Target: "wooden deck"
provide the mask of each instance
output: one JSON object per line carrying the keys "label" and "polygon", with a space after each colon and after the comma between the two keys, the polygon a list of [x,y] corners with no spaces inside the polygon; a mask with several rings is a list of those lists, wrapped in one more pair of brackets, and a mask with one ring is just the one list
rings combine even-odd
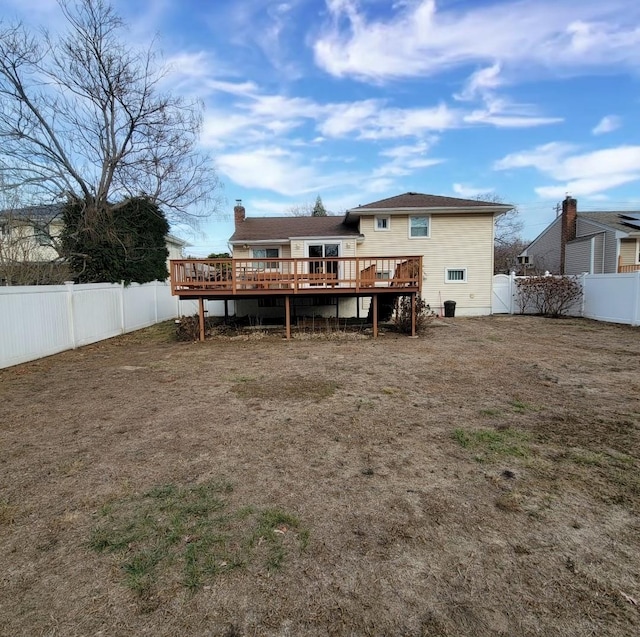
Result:
{"label": "wooden deck", "polygon": [[633,265],[619,265],[618,268],[618,273],[630,273],[638,271],[640,271],[640,264],[637,264]]}
{"label": "wooden deck", "polygon": [[325,294],[350,296],[357,295],[390,294],[420,292],[422,280],[422,256],[400,256],[373,258],[318,258],[240,259],[193,259],[171,260],[171,293],[185,299],[192,298],[220,299],[253,298],[262,296],[313,295]]}
{"label": "wooden deck", "polygon": [[282,296],[285,301],[285,326],[287,339],[291,337],[291,297],[296,296],[313,296],[326,295],[352,297],[370,296],[372,300],[373,330],[374,338],[378,333],[378,299],[380,295],[410,296],[412,308],[412,335],[415,335],[415,317],[416,297],[421,291],[423,272],[423,261],[421,256],[400,256],[396,257],[369,257],[234,259],[183,259],[170,261],[170,273],[172,294],[184,299],[195,299],[199,300],[200,340],[204,340],[204,299],[228,300],[258,298],[266,296]]}

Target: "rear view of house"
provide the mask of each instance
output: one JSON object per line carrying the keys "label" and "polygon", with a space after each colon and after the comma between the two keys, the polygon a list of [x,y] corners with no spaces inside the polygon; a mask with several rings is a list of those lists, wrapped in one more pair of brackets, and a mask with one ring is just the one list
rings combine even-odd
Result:
{"label": "rear view of house", "polygon": [[282,308],[292,306],[294,315],[354,317],[366,313],[379,296],[394,297],[419,293],[433,309],[440,309],[446,300],[455,301],[458,316],[491,314],[494,230],[495,218],[510,210],[512,206],[410,192],[352,208],[340,217],[255,217],[248,215],[239,201],[234,209],[235,231],[229,240],[234,254],[228,261],[208,260],[185,260],[173,262],[171,274],[174,292],[184,298],[235,298],[238,316],[282,316]]}

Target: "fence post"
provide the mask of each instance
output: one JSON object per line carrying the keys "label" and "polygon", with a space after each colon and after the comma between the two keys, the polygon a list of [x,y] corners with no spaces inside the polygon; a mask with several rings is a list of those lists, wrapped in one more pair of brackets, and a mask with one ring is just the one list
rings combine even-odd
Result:
{"label": "fence post", "polygon": [[582,273],[582,295],[581,302],[580,317],[585,318],[586,295],[586,284],[588,273]]}
{"label": "fence post", "polygon": [[155,313],[154,312],[155,319],[155,324],[159,323],[158,322],[158,289],[159,281],[156,280],[154,283],[154,307]]}
{"label": "fence post", "polygon": [[515,288],[516,274],[512,271],[509,277],[509,297],[510,301],[509,310],[510,315],[515,314]]}
{"label": "fence post", "polygon": [[125,293],[125,283],[123,279],[120,283],[120,299],[121,313],[120,311],[121,317],[121,333],[125,335],[125,296],[124,291]]}
{"label": "fence post", "polygon": [[635,271],[635,304],[634,315],[631,322],[632,326],[640,326],[640,271]]}
{"label": "fence post", "polygon": [[72,349],[76,349],[76,336],[75,332],[74,309],[73,297],[74,293],[74,281],[65,281],[67,300],[67,308],[69,323],[69,336],[72,348]]}

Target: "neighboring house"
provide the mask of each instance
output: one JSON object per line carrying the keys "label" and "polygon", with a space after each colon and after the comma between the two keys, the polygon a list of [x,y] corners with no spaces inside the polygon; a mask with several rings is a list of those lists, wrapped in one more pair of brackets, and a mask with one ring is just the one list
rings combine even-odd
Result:
{"label": "neighboring house", "polygon": [[172,234],[167,234],[165,239],[168,251],[167,264],[167,271],[169,271],[170,265],[170,261],[173,259],[180,259],[184,258],[184,248],[190,245],[190,244],[184,240]]}
{"label": "neighboring house", "polygon": [[0,211],[0,244],[7,255],[11,254],[13,258],[24,261],[39,262],[50,262],[60,257],[55,247],[58,238],[62,230],[62,205],[54,205],[34,206]]}
{"label": "neighboring house", "polygon": [[[62,220],[63,204],[58,204],[25,207],[0,211],[0,284],[6,284],[8,277],[5,271],[9,266],[14,272],[19,267],[28,268],[34,272],[33,265],[41,266],[64,263],[59,251],[59,243],[64,224]],[[189,243],[169,233],[165,238],[168,251],[167,270],[171,259],[183,259],[183,250]],[[35,275],[34,280],[39,278]]]}
{"label": "neighboring house", "polygon": [[562,213],[521,253],[519,260],[524,270],[541,273],[547,270],[553,274],[563,274],[574,275],[583,273],[598,274],[640,270],[640,213],[614,211],[578,212],[576,199],[568,197],[562,202]]}
{"label": "neighboring house", "polygon": [[[322,259],[316,263],[335,268],[335,277],[348,286],[347,276],[339,271],[342,261],[327,262],[328,258],[373,259],[379,259],[372,272],[379,285],[398,276],[399,262],[392,258],[407,255],[422,258],[422,271],[419,275],[423,299],[436,311],[440,311],[445,300],[456,301],[456,315],[483,315],[491,313],[495,217],[509,211],[513,206],[409,192],[401,195],[352,208],[342,217],[246,217],[244,206],[239,204],[234,208],[235,230],[230,239],[234,260],[263,259],[262,266],[276,270],[280,263],[268,259],[307,259],[309,272],[313,272],[313,258]],[[298,298],[299,302],[313,307],[307,311],[298,309],[297,314],[355,316],[368,310],[370,298],[365,296],[345,298],[327,296],[320,298]],[[239,301],[236,308],[239,315],[277,315],[283,299],[266,297]]]}

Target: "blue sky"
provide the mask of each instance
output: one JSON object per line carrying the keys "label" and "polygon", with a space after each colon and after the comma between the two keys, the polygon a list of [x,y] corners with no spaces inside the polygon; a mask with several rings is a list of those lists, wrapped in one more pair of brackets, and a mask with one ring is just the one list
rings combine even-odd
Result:
{"label": "blue sky", "polygon": [[[202,145],[212,152],[223,185],[221,213],[189,238],[194,256],[227,249],[234,199],[242,199],[249,216],[286,214],[294,205],[312,204],[319,194],[328,210],[338,213],[351,207],[408,191],[465,197],[494,193],[520,208],[525,238],[532,239],[555,217],[554,205],[569,193],[578,199],[579,210],[640,208],[640,3],[633,0],[278,0],[115,0],[116,7],[130,25],[132,40],[148,43],[154,35],[170,70],[165,85],[175,92],[200,98],[206,106]],[[54,27],[59,19],[55,0],[0,0],[2,14]]]}

